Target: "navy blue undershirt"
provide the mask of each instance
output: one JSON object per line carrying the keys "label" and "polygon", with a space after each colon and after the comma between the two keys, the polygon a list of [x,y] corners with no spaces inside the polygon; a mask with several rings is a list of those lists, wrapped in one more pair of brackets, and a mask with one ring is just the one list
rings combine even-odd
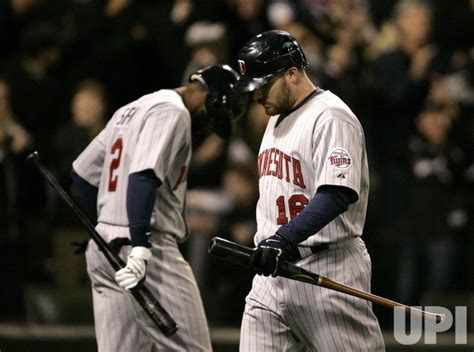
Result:
{"label": "navy blue undershirt", "polygon": [[76,188],[77,189],[84,204],[89,210],[95,212],[97,208],[97,201],[98,187],[94,186],[85,180],[76,173],[73,168],[71,171],[71,177]]}
{"label": "navy blue undershirt", "polygon": [[[147,234],[150,232],[150,220],[156,196],[155,191],[161,185],[161,181],[157,178],[153,170],[148,169],[143,171],[129,175],[128,185],[126,199],[126,205],[129,222],[130,233],[132,246],[141,246],[150,247]],[[79,176],[73,169],[71,175],[74,183],[87,207],[95,210],[97,206],[97,200],[98,188],[92,185]]]}
{"label": "navy blue undershirt", "polygon": [[339,215],[348,210],[349,205],[358,199],[356,192],[349,188],[342,186],[324,185],[319,188],[315,195],[301,212],[292,220],[287,224],[283,225],[278,229],[277,233],[289,242],[294,245],[304,241],[310,236],[318,232]]}
{"label": "navy blue undershirt", "polygon": [[129,225],[131,237],[131,242],[132,246],[138,246],[151,247],[147,235],[150,231],[150,220],[156,196],[156,189],[159,188],[162,183],[156,176],[153,170],[148,169],[137,173],[133,173],[129,175],[128,185],[126,199],[126,204],[129,221]]}

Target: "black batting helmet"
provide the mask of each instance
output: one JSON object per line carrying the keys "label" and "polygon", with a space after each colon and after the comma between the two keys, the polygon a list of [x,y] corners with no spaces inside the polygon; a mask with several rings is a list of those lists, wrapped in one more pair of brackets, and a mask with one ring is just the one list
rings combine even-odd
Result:
{"label": "black batting helmet", "polygon": [[239,52],[238,60],[241,76],[237,84],[236,89],[241,92],[251,92],[260,88],[267,84],[275,75],[291,67],[305,68],[308,64],[307,59],[301,47],[294,37],[287,32],[278,30],[271,30],[259,34],[248,41]]}
{"label": "black batting helmet", "polygon": [[232,128],[232,122],[240,118],[245,113],[247,106],[245,99],[233,89],[240,75],[228,65],[214,65],[203,68],[189,76],[189,82],[197,81],[201,82],[208,90],[205,106],[206,114],[212,123],[214,132],[224,139],[230,136]]}

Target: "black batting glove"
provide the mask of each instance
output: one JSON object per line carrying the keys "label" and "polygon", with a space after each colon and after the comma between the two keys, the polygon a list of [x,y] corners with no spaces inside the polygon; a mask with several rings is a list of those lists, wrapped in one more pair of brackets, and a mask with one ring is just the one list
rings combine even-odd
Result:
{"label": "black batting glove", "polygon": [[292,244],[279,234],[276,234],[260,242],[250,257],[250,266],[260,275],[276,277],[279,263],[280,259],[286,259],[291,252]]}

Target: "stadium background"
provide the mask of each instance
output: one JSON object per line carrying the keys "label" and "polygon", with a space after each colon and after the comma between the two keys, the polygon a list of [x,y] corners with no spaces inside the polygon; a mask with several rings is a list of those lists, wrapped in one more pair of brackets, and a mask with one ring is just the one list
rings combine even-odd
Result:
{"label": "stadium background", "polygon": [[[383,0],[0,0],[0,269],[1,275],[0,326],[0,351],[94,351],[90,290],[83,256],[74,254],[69,242],[80,242],[88,237],[77,220],[23,161],[30,152],[36,149],[67,190],[70,186],[69,171],[72,160],[102,128],[117,107],[146,93],[163,88],[177,88],[196,69],[213,63],[227,63],[236,68],[237,51],[248,38],[262,31],[275,28],[289,31],[300,41],[310,62],[309,75],[323,88],[337,93],[353,108],[365,129],[371,172],[371,193],[364,237],[373,258],[373,293],[412,305],[468,306],[468,329],[474,331],[473,207],[474,199],[474,2],[467,0],[422,2]],[[252,275],[208,257],[207,248],[211,236],[218,235],[249,246],[255,227],[255,204],[257,197],[256,155],[267,117],[259,106],[252,105],[246,117],[237,124],[235,137],[227,143],[212,135],[196,137],[189,178],[188,215],[190,237],[181,247],[193,268],[202,292],[216,350],[236,350],[241,312]],[[392,339],[392,312],[374,306],[386,335],[388,351],[404,350]],[[446,334],[438,346],[416,346],[421,350],[471,350],[466,346],[452,346],[452,335]]]}

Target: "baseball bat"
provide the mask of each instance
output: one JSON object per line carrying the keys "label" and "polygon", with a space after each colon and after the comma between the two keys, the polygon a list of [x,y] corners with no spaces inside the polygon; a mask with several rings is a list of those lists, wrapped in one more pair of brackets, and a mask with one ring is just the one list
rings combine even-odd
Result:
{"label": "baseball bat", "polygon": [[[124,261],[117,255],[112,252],[108,244],[95,229],[93,225],[87,217],[65,191],[40,159],[38,152],[36,151],[27,156],[27,161],[32,163],[49,184],[73,211],[77,216],[115,271],[117,271],[126,266]],[[129,291],[137,302],[144,310],[165,336],[169,336],[175,333],[178,328],[176,323],[144,284],[140,284]]]}
{"label": "baseball bat", "polygon": [[[414,308],[343,284],[304,269],[292,263],[285,260],[280,260],[276,275],[306,283],[323,287],[353,296],[390,308],[401,307],[407,312],[414,313],[432,319],[439,323],[445,319],[445,315],[432,313]],[[214,237],[211,241],[209,248],[209,253],[214,256],[218,257],[229,262],[248,268],[250,268],[249,262],[253,249],[219,237]]]}

